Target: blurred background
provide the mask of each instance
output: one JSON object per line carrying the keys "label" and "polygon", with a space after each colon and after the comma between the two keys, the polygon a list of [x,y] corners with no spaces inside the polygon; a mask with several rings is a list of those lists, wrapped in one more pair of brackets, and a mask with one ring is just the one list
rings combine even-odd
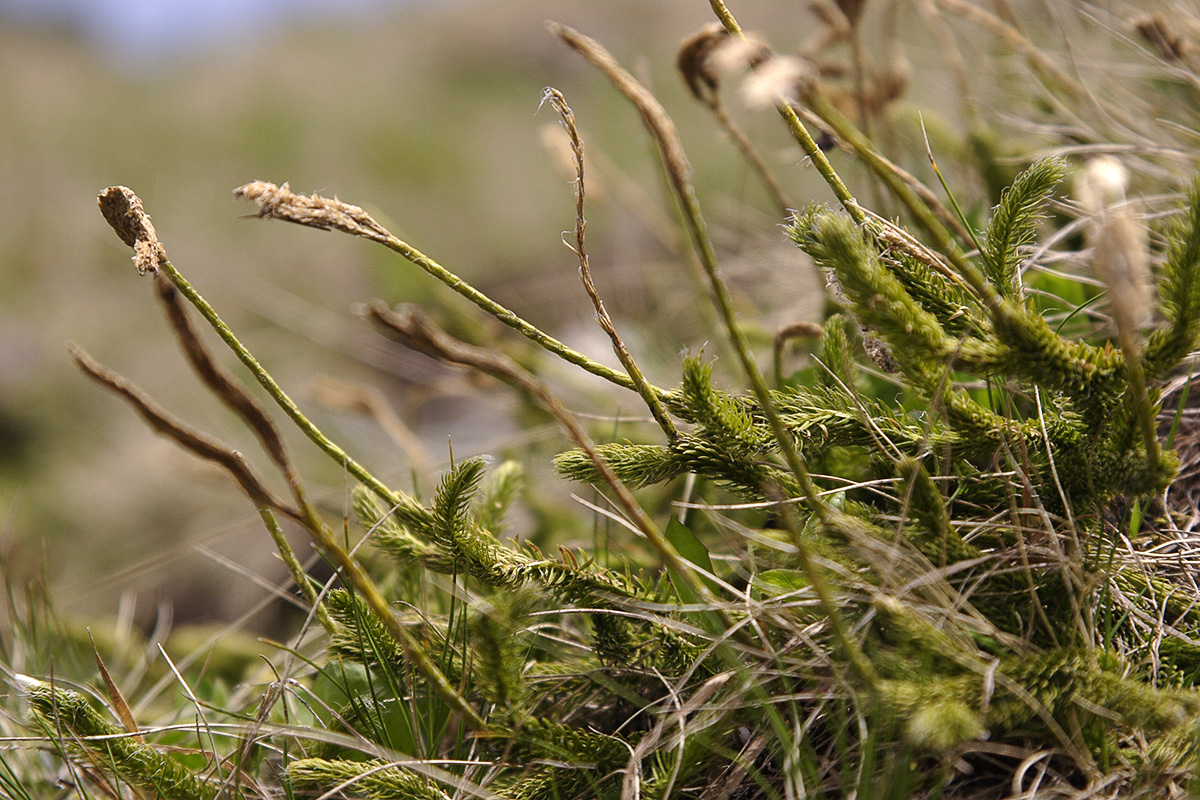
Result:
{"label": "blurred background", "polygon": [[[575,348],[611,362],[578,282],[575,258],[561,240],[574,224],[573,192],[556,117],[539,103],[545,85],[560,88],[576,112],[589,157],[589,248],[600,291],[654,383],[675,384],[680,352],[715,339],[680,251],[659,168],[637,115],[600,75],[544,29],[547,18],[570,25],[599,40],[658,94],[682,130],[701,196],[746,317],[768,355],[770,336],[780,325],[819,316],[824,300],[819,283],[779,230],[784,217],[674,70],[678,43],[713,19],[709,4],[695,0],[254,0],[0,0],[0,184],[7,202],[0,216],[0,546],[10,581],[47,581],[63,615],[133,614],[146,624],[169,606],[177,621],[226,621],[251,609],[283,575],[255,512],[230,480],[153,435],[123,403],[84,379],[66,355],[71,340],[149,391],[173,412],[262,462],[244,428],[202,390],[177,352],[151,291],[97,211],[95,197],[107,185],[126,184],[141,196],[171,259],[322,429],[380,477],[405,491],[428,489],[450,458],[482,453],[525,461],[538,503],[511,532],[524,537],[590,535],[589,524],[547,463],[563,445],[553,426],[499,386],[442,368],[387,343],[352,312],[365,300],[421,302],[458,335],[517,354],[610,435],[621,436],[645,414],[634,398],[540,356],[423,273],[377,246],[336,234],[247,218],[253,208],[233,201],[232,189],[257,178],[361,204],[393,232]],[[931,182],[918,113],[961,201],[987,209],[988,187],[954,164],[981,144],[965,135],[981,108],[1007,127],[1006,151],[1028,153],[1040,135],[1004,97],[1028,98],[1027,73],[1008,47],[970,27],[957,43],[983,104],[969,109],[946,59],[944,31],[903,4],[867,4],[860,38],[873,65],[902,79],[882,134],[894,159]],[[775,115],[729,105],[794,204],[832,200]],[[800,48],[821,26],[809,5],[791,0],[752,0],[734,9],[746,29],[763,32],[781,53]],[[346,508],[350,484],[324,456],[288,432],[301,470],[334,519]],[[1025,27],[1060,43],[1080,21],[1075,4],[1030,1],[1021,8]],[[368,388],[378,392],[373,416],[345,397]],[[1103,25],[1122,25],[1124,8],[1103,11]],[[859,169],[833,154],[852,182],[863,179]],[[276,612],[269,609],[248,624],[269,627]],[[406,444],[389,414],[415,434]]]}
{"label": "blurred background", "polygon": [[[659,319],[672,338],[642,337],[638,351],[664,386],[676,381],[679,350],[706,340],[685,271],[674,256],[675,233],[650,145],[635,114],[599,75],[543,28],[551,17],[598,38],[660,92],[694,142],[701,183],[726,240],[774,234],[779,214],[684,89],[672,66],[678,41],[712,19],[707,5],[693,0],[634,2],[421,2],[417,0],[166,2],[162,0],[2,0],[0,10],[0,183],[8,200],[0,222],[0,535],[6,568],[16,582],[47,579],[56,607],[66,616],[113,613],[122,595],[145,623],[169,602],[177,621],[233,619],[266,593],[251,577],[283,577],[254,509],[228,479],[152,434],[125,404],[83,378],[65,352],[70,340],[140,385],[178,415],[263,462],[241,424],[208,397],[181,359],[151,291],[97,211],[95,197],[106,185],[127,184],[144,200],[170,256],[321,428],[380,476],[405,490],[429,488],[450,455],[518,456],[551,483],[547,461],[562,443],[545,419],[530,420],[508,391],[441,368],[384,340],[351,313],[354,305],[375,298],[426,303],[457,332],[540,361],[520,342],[410,265],[379,247],[338,235],[244,218],[253,208],[233,202],[232,189],[257,178],[362,204],[400,236],[579,349],[611,361],[578,283],[575,258],[560,241],[575,219],[572,190],[552,109],[538,110],[543,86],[559,86],[576,110],[590,159],[589,245],[601,290],[618,320]],[[313,393],[317,376],[329,376],[346,388],[373,387],[421,442],[418,453],[400,446],[374,418]],[[642,415],[633,397],[545,362],[577,408],[606,415]],[[342,514],[348,486],[336,467],[294,435],[293,452],[334,518]],[[749,121],[791,189],[801,184],[797,152],[773,118],[759,114]],[[756,3],[746,24],[793,16],[794,2]],[[787,278],[806,290],[795,301],[813,307],[812,281],[801,275]],[[567,500],[571,486],[538,494]],[[780,236],[782,259],[797,262]]]}

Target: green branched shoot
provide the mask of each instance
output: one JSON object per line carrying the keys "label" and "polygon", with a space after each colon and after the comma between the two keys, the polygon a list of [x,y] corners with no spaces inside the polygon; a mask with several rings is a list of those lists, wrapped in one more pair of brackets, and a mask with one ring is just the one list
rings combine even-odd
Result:
{"label": "green branched shoot", "polygon": [[1067,164],[1063,158],[1048,158],[1037,162],[1018,176],[1011,186],[1004,191],[987,227],[980,254],[982,269],[1002,297],[1014,302],[1021,302],[1022,294],[1019,279],[1019,267],[1026,248],[1035,241],[1039,226],[1052,193],[1066,176]]}
{"label": "green branched shoot", "polygon": [[169,800],[214,800],[225,793],[220,781],[200,776],[164,752],[145,743],[139,738],[104,719],[81,693],[25,676],[16,676],[16,682],[28,700],[37,725],[47,735],[66,744],[88,762],[121,782]]}
{"label": "green branched shoot", "polygon": [[1200,334],[1200,252],[1200,177],[1192,182],[1187,193],[1184,214],[1172,222],[1166,232],[1168,244],[1167,255],[1162,267],[1158,285],[1159,306],[1164,325],[1151,333],[1146,346],[1145,361],[1147,378],[1159,378],[1166,374],[1193,349]]}

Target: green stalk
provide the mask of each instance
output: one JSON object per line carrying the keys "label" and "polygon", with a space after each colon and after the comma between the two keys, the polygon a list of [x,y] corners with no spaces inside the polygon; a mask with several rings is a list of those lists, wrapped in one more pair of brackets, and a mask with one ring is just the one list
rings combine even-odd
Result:
{"label": "green stalk", "polygon": [[[389,234],[387,238],[379,241],[386,247],[420,268],[507,326],[517,331],[546,350],[594,375],[627,389],[638,391],[638,385],[630,376],[599,363],[574,350],[525,320],[509,309],[493,300],[457,275],[403,240]],[[669,392],[646,383],[646,389],[658,399],[666,398]]]}
{"label": "green stalk", "polygon": [[293,582],[299,589],[310,606],[314,609],[317,620],[328,633],[333,633],[334,624],[325,605],[321,600],[304,570],[303,566],[289,543],[271,509],[260,505],[258,509],[263,522],[276,546]]}
{"label": "green stalk", "polygon": [[[401,624],[374,582],[357,561],[342,547],[308,504],[303,505],[305,526],[321,548],[333,559],[344,575],[400,645],[404,653],[446,702],[464,716],[475,729],[486,727],[482,717],[457,691],[419,643]],[[354,460],[310,422],[271,376],[237,338],[212,307],[164,256],[159,259],[158,267],[165,271],[182,294],[192,303],[276,402],[314,444],[333,458],[351,474],[391,506],[417,506],[415,500],[389,488]]]}

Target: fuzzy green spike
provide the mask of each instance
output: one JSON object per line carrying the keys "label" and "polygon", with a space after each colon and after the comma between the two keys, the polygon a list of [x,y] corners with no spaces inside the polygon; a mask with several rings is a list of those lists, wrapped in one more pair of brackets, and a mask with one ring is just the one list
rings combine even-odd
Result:
{"label": "fuzzy green spike", "polygon": [[840,314],[833,314],[826,322],[823,330],[819,359],[824,367],[817,375],[818,382],[832,391],[853,391],[856,383],[857,369],[854,360],[851,342],[847,332],[848,319]]}
{"label": "fuzzy green spike", "polygon": [[[668,481],[687,471],[687,465],[667,447],[658,445],[644,445],[627,442],[616,442],[596,446],[596,450],[620,479],[633,488],[639,488]],[[555,459],[555,466],[559,473],[568,478],[580,482],[597,483],[602,480],[591,459],[584,450],[574,449],[558,455]]]}
{"label": "fuzzy green spike", "polygon": [[883,262],[906,288],[911,296],[935,317],[949,335],[960,337],[969,334],[976,335],[987,329],[987,323],[978,304],[960,284],[951,281],[925,263],[906,253],[897,251],[883,254]]}
{"label": "fuzzy green spike", "polygon": [[949,515],[945,501],[922,462],[907,456],[898,464],[898,472],[903,482],[902,496],[907,498],[910,511],[917,526],[916,536],[925,546],[917,545],[919,549],[932,551],[929,555],[936,566],[944,566],[951,561],[961,560],[972,550],[951,528]]}
{"label": "fuzzy green spike", "polygon": [[681,393],[687,410],[686,419],[703,427],[707,438],[731,450],[758,452],[767,446],[768,438],[762,430],[756,429],[749,402],[718,390],[712,384],[711,367],[694,355],[684,359]]}
{"label": "fuzzy green spike", "polygon": [[435,495],[432,510],[436,520],[434,532],[437,541],[447,547],[453,547],[455,532],[464,527],[467,521],[472,501],[484,476],[486,461],[481,457],[474,457],[463,461],[444,474]]}
{"label": "fuzzy green spike", "polygon": [[285,774],[292,786],[331,793],[335,788],[344,787],[354,795],[379,800],[450,800],[451,796],[427,778],[402,767],[379,761],[364,762],[315,758],[307,758],[294,761],[287,766]]}
{"label": "fuzzy green spike", "polygon": [[524,488],[524,468],[516,461],[505,461],[489,475],[482,488],[482,496],[476,505],[474,513],[477,525],[497,537],[504,530],[505,518],[511,505]]}
{"label": "fuzzy green spike", "polygon": [[1168,244],[1167,258],[1162,268],[1158,286],[1159,308],[1167,325],[1151,333],[1143,355],[1147,379],[1155,379],[1167,374],[1200,343],[1200,176],[1196,176],[1189,188],[1184,213],[1168,227],[1166,233]]}
{"label": "fuzzy green spike", "polygon": [[1011,301],[1000,302],[993,315],[994,330],[1000,347],[989,344],[964,354],[973,359],[972,369],[981,373],[997,372],[1005,373],[1033,384],[1059,391],[1082,402],[1081,412],[1102,408],[1123,391],[1125,378],[1124,359],[1119,350],[1096,347],[1085,343],[1066,340],[1053,331],[1042,317]]}
{"label": "fuzzy green spike", "polygon": [[543,718],[529,718],[508,733],[516,743],[515,754],[522,762],[537,759],[552,759],[571,764],[591,764],[597,769],[605,770],[624,764],[628,759],[630,752],[630,742],[625,739],[567,725]]}
{"label": "fuzzy green spike", "polygon": [[[402,566],[417,564],[432,571],[445,574],[454,571],[454,561],[423,535],[417,535],[394,514],[372,493],[364,486],[355,487],[353,495],[355,513],[363,527],[372,533],[372,543]],[[434,515],[430,514],[421,520],[419,531],[431,531],[434,526]],[[406,518],[413,519],[415,515],[409,513]]]}
{"label": "fuzzy green spike", "polygon": [[604,665],[611,667],[625,667],[637,662],[638,645],[633,636],[631,622],[621,617],[603,613],[591,614],[593,627],[592,638],[592,647],[597,656]]}
{"label": "fuzzy green spike", "polygon": [[96,767],[117,780],[156,794],[167,800],[210,800],[233,789],[195,774],[180,763],[105,720],[80,693],[19,674],[15,679],[29,701],[31,710],[38,723],[49,735],[71,744],[72,749],[84,756]]}
{"label": "fuzzy green spike", "polygon": [[1018,270],[1023,250],[1034,241],[1038,226],[1053,190],[1066,176],[1066,161],[1060,157],[1051,157],[1037,162],[1021,173],[1003,193],[988,226],[980,256],[984,273],[1002,297],[1015,302],[1021,301]]}
{"label": "fuzzy green spike", "polygon": [[481,605],[475,609],[471,619],[472,642],[475,659],[473,666],[477,685],[489,701],[495,704],[508,719],[519,720],[523,715],[528,693],[524,678],[525,658],[529,643],[516,635],[526,614],[534,607],[537,598],[528,591],[498,593],[493,597],[489,606]]}
{"label": "fuzzy green spike", "polygon": [[405,661],[401,648],[388,634],[382,623],[374,616],[360,599],[344,589],[336,589],[329,592],[326,602],[336,623],[329,645],[330,652],[369,667],[378,665],[383,666],[398,674],[404,669]]}
{"label": "fuzzy green spike", "polygon": [[850,219],[830,213],[823,213],[793,224],[788,233],[821,266],[834,274],[863,325],[879,334],[891,345],[901,370],[919,365],[947,363],[955,350],[955,341],[948,336],[933,314],[921,307],[906,290],[905,285],[881,263],[875,250]]}

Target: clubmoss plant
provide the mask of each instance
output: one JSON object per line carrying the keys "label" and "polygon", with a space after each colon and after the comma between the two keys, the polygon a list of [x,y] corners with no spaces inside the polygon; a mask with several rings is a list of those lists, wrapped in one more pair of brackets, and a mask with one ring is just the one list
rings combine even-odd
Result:
{"label": "clubmoss plant", "polygon": [[[80,695],[39,679],[19,678],[43,735],[96,786],[131,786],[166,797],[299,796],[564,798],[996,796],[997,785],[1036,795],[1025,776],[1036,762],[1045,791],[1181,792],[1198,765],[1200,621],[1195,588],[1138,556],[1136,524],[1124,529],[1119,511],[1131,502],[1169,532],[1172,510],[1160,500],[1177,476],[1179,459],[1158,437],[1163,386],[1200,342],[1200,178],[1156,235],[1157,295],[1148,329],[1118,313],[1117,347],[1097,328],[1063,330],[1086,304],[1057,319],[1032,267],[1041,244],[1069,224],[1059,195],[1071,164],[1059,154],[1036,160],[1013,178],[986,219],[972,221],[883,156],[866,132],[895,95],[869,94],[859,33],[862,4],[836,3],[858,68],[852,118],[822,89],[818,67],[749,41],[724,2],[711,0],[720,25],[686,41],[678,62],[693,95],[710,109],[779,204],[785,198],[725,107],[716,61],[733,51],[759,83],[841,207],[812,206],[789,215],[785,233],[829,279],[831,307],[810,369],[769,384],[721,267],[681,140],[665,107],[597,42],[560,24],[549,29],[602,72],[641,115],[662,162],[668,185],[742,381],[725,389],[702,353],[685,355],[678,387],[650,384],[620,335],[591,273],[585,234],[585,152],[572,109],[557,89],[544,94],[569,134],[576,171],[574,250],[585,290],[623,368],[613,370],[571,349],[388,231],[360,207],[258,180],[234,192],[269,217],[381,243],[548,352],[640,397],[656,427],[641,439],[598,443],[545,382],[500,352],[454,339],[418,308],[373,301],[361,313],[385,335],[434,359],[487,374],[526,396],[554,419],[571,445],[555,462],[564,477],[597,485],[614,509],[596,508],[628,533],[629,557],[505,541],[506,514],[524,490],[520,468],[474,456],[453,462],[427,500],[390,487],[320,431],[170,260],[137,196],[118,186],[100,195],[101,210],[155,287],[184,353],[204,385],[243,421],[287,487],[281,497],[235,448],[194,429],[75,346],[71,352],[86,374],[127,401],[158,432],[226,470],[257,509],[310,609],[320,652],[299,639],[253,713],[226,711],[250,730],[224,754],[213,737],[200,739],[209,761],[195,768],[113,727]],[[183,300],[199,313],[269,397],[315,445],[358,482],[351,500],[364,540],[339,537],[312,501],[268,410],[208,352]],[[905,210],[901,221],[862,205],[808,129],[813,124],[866,167],[879,200]],[[993,29],[1028,58],[1060,99],[1079,96],[1078,86],[1005,21],[954,2],[943,5]],[[1123,233],[1095,236],[1088,256],[1114,275],[1144,256],[1132,217],[1105,201],[1092,212],[1126,220]],[[280,520],[304,530],[338,575],[340,588],[313,581],[283,535]],[[686,522],[634,493],[687,476],[697,487]]]}

